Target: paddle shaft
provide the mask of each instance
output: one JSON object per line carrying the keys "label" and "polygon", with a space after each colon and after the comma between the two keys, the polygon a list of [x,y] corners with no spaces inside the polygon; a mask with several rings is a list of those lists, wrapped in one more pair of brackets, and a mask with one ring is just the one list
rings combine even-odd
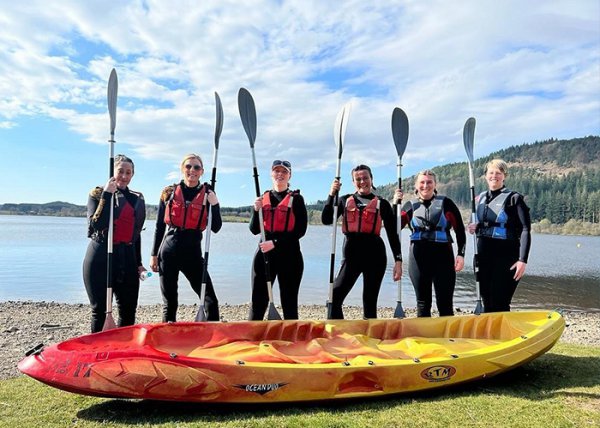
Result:
{"label": "paddle shaft", "polygon": [[[400,201],[396,208],[397,220],[397,234],[401,244],[401,231],[402,227],[401,222],[401,206]],[[402,181],[401,177],[402,167],[402,156],[398,154],[397,161],[397,169],[398,189],[402,189]],[[400,302],[402,301],[402,296],[401,277],[398,281],[397,294],[397,301]]]}
{"label": "paddle shaft", "polygon": [[[329,285],[328,304],[331,304],[333,296],[333,289],[334,281],[336,242],[337,227],[338,205],[339,193],[337,190],[334,195],[333,202],[333,211],[332,234],[332,242],[330,260]],[[341,152],[337,152],[339,153],[337,160],[336,167],[336,180],[341,180]]]}
{"label": "paddle shaft", "polygon": [[[238,106],[242,123],[250,144],[253,166],[253,172],[256,195],[257,199],[261,197],[258,175],[258,171],[254,147],[256,136],[256,112],[253,99],[250,93],[244,88],[240,88],[238,95]],[[281,317],[275,308],[273,296],[270,266],[268,253],[263,252],[263,256],[269,302],[268,309],[268,320],[281,320]],[[266,238],[262,208],[258,210],[260,233],[261,231],[261,242],[265,242]]]}
{"label": "paddle shaft", "polygon": [[[471,199],[471,223],[476,225],[477,221],[475,198],[475,182],[473,169],[474,159],[473,153],[475,124],[476,124],[475,118],[470,117],[466,122],[463,131],[463,139],[466,153],[468,158],[469,176]],[[474,251],[473,266],[476,285],[476,289],[477,301],[474,313],[479,315],[483,310],[481,299],[479,280],[479,270],[478,249],[478,245],[476,233],[473,235]]]}
{"label": "paddle shaft", "polygon": [[[212,227],[212,208],[208,200],[208,195],[209,189],[206,189],[205,198],[206,209],[208,210],[207,227],[205,237],[205,247],[203,269],[200,302],[201,302],[195,321],[207,321],[207,316],[205,304],[206,296],[206,286],[208,279],[208,272],[209,256]],[[214,146],[210,188],[214,191],[216,186],[216,179],[217,165],[219,141],[223,125],[223,113],[221,101],[217,92],[215,92],[216,114],[216,120],[214,140]]]}
{"label": "paddle shaft", "polygon": [[[201,308],[203,311],[205,301],[206,291],[206,285],[208,278],[208,266],[211,236],[212,218],[212,207],[208,201],[208,190],[207,188],[206,197],[206,209],[208,210],[207,227],[205,237],[205,246],[202,281],[201,296]],[[216,184],[216,166],[218,151],[216,146],[213,155],[213,164],[211,176],[211,188],[214,192]]]}
{"label": "paddle shaft", "polygon": [[[115,324],[112,315],[112,297],[113,257],[114,213],[114,206],[115,196],[114,192],[111,196],[109,212],[109,224],[107,236],[107,284],[106,307],[105,320],[103,330],[108,330],[114,328]],[[116,125],[116,110],[118,87],[118,80],[116,71],[113,67],[110,74],[107,91],[107,101],[109,114],[110,124],[109,155],[109,181],[114,175],[114,146],[115,142],[114,137]]]}

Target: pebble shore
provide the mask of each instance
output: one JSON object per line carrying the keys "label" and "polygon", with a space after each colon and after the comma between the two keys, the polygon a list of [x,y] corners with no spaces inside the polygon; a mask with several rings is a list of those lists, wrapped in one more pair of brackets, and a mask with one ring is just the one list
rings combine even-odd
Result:
{"label": "pebble shore", "polygon": [[[87,304],[67,304],[51,302],[11,301],[0,303],[0,380],[18,376],[17,364],[24,356],[26,351],[41,343],[48,345],[60,342],[70,338],[90,333],[90,310]],[[600,346],[600,313],[593,313],[564,311],[564,315],[567,325],[560,341],[569,343]],[[220,306],[221,317],[225,321],[234,321],[245,320],[249,309],[248,305],[225,305]],[[137,319],[138,323],[160,322],[162,314],[162,305],[145,305],[138,308]],[[300,319],[323,319],[326,313],[323,305],[304,305],[299,308]],[[198,310],[197,305],[181,305],[178,312],[178,320],[193,320]],[[345,319],[362,319],[362,307],[344,307]],[[379,308],[378,318],[393,318],[394,308]],[[405,308],[406,317],[415,317],[415,309]],[[468,313],[457,309],[456,315]]]}

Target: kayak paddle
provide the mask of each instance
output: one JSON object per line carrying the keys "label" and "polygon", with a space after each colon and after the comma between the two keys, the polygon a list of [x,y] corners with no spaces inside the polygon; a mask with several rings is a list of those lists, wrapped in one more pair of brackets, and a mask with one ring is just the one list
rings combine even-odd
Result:
{"label": "kayak paddle", "polygon": [[[409,132],[409,124],[407,116],[403,110],[397,107],[393,111],[391,125],[393,138],[397,154],[397,169],[398,189],[402,189],[401,166],[402,168],[402,157],[405,151],[407,145]],[[402,306],[402,292],[401,279],[398,279],[398,285],[397,305],[394,314],[394,318],[405,318],[405,313]],[[401,205],[397,204],[397,232],[400,243],[401,243],[401,231],[402,227],[401,222]]]}
{"label": "kayak paddle", "polygon": [[[244,88],[240,88],[238,95],[238,106],[241,120],[246,134],[249,140],[252,155],[253,167],[253,172],[255,188],[257,198],[261,196],[254,146],[256,137],[256,127],[257,123],[255,106],[254,101],[249,91]],[[263,257],[265,266],[265,272],[269,302],[268,313],[268,320],[280,320],[282,319],[274,304],[272,286],[268,253],[263,253]],[[262,209],[258,211],[261,235],[261,242],[265,242],[266,238],[263,221],[263,214]]]}
{"label": "kayak paddle", "polygon": [[[334,139],[337,149],[336,172],[335,179],[340,180],[341,178],[341,161],[344,141],[347,124],[351,108],[351,102],[347,102],[343,107],[338,114],[334,126]],[[329,286],[328,299],[326,303],[327,313],[327,318],[332,319],[332,304],[334,277],[336,242],[337,223],[338,201],[339,191],[334,194],[333,207],[332,238],[332,243],[330,259]]]}
{"label": "kayak paddle", "polygon": [[[472,223],[476,224],[477,220],[475,204],[475,183],[473,170],[474,166],[473,145],[474,147],[474,135],[476,122],[475,118],[471,117],[465,123],[463,131],[463,138],[465,150],[468,158],[469,175],[471,199],[471,209],[472,213],[471,218]],[[474,313],[478,315],[483,312],[479,282],[479,273],[478,252],[477,239],[476,234],[473,234],[474,250],[474,254],[473,265],[476,284],[476,290],[477,300]]]}
{"label": "kayak paddle", "polygon": [[[202,279],[200,302],[200,306],[196,316],[195,321],[207,321],[207,316],[205,304],[206,290],[206,286],[208,275],[208,263],[212,221],[212,208],[206,199],[206,209],[208,209],[208,215],[206,232],[205,237],[205,246],[204,261]],[[223,126],[223,110],[220,98],[217,92],[215,92],[216,112],[216,120],[214,140],[214,145],[212,169],[211,180],[211,188],[214,192],[216,184],[216,170],[219,142]],[[208,196],[208,190],[204,195]]]}
{"label": "kayak paddle", "polygon": [[[107,240],[107,288],[105,321],[102,330],[104,331],[116,328],[116,324],[112,315],[112,297],[113,293],[112,289],[113,253],[113,240],[114,198],[114,192],[110,201],[109,219],[109,224]],[[114,136],[116,124],[116,111],[118,87],[118,79],[114,67],[110,73],[107,92],[107,98],[110,121],[109,157],[109,179],[114,176]]]}

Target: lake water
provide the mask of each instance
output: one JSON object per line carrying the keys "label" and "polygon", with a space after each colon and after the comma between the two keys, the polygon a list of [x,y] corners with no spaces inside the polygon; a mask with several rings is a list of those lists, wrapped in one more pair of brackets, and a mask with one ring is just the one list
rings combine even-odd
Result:
{"label": "lake water", "polygon": [[[51,301],[71,303],[88,303],[82,279],[81,267],[88,241],[86,237],[86,219],[72,218],[0,215],[0,301],[18,300]],[[600,237],[534,235],[527,271],[512,302],[515,309],[536,308],[559,308],[600,312]],[[250,267],[258,239],[249,232],[246,224],[224,223],[222,230],[211,237],[210,260],[209,270],[215,284],[220,303],[241,304],[250,301]],[[309,225],[307,234],[301,241],[305,262],[305,271],[300,291],[300,304],[324,304],[328,294],[329,262],[331,247],[331,227]],[[456,307],[473,309],[475,301],[475,285],[471,264],[473,244],[469,235],[465,270],[458,275],[454,302]],[[397,285],[391,279],[391,254],[389,254],[388,268],[380,294],[379,306],[396,307]],[[141,283],[140,304],[161,303],[158,275]],[[403,307],[416,307],[413,289],[405,265],[405,274],[402,279]],[[142,234],[144,263],[147,267],[154,231],[154,221],[148,221]],[[180,303],[198,303],[198,298],[183,275],[180,280]],[[362,279],[360,279],[346,300],[346,304],[361,305]],[[336,260],[336,268],[339,267],[343,237],[338,229]],[[408,253],[409,232],[403,230],[402,245],[404,254]],[[279,302],[277,282],[275,284],[275,301]]]}

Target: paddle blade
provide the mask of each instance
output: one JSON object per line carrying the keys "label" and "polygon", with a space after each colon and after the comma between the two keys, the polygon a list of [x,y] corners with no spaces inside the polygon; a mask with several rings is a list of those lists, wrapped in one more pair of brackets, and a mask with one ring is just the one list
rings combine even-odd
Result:
{"label": "paddle blade", "polygon": [[393,138],[397,153],[400,158],[402,157],[405,151],[407,145],[409,132],[409,125],[407,116],[403,110],[397,107],[393,111],[391,125]]}
{"label": "paddle blade", "polygon": [[275,303],[270,302],[269,305],[267,319],[270,320],[282,320],[281,316],[277,310],[274,304]]}
{"label": "paddle blade", "polygon": [[395,309],[394,316],[394,318],[401,319],[405,318],[406,316],[401,303],[399,300]]}
{"label": "paddle blade", "polygon": [[343,147],[347,124],[350,113],[351,107],[351,102],[346,103],[336,117],[336,121],[334,127],[334,139],[338,152],[337,157],[341,160],[343,149]]}
{"label": "paddle blade", "polygon": [[214,141],[215,145],[215,149],[219,149],[219,142],[223,127],[223,110],[221,100],[217,92],[215,92],[216,114],[215,138]]}
{"label": "paddle blade", "polygon": [[473,164],[474,156],[473,157],[474,135],[476,122],[475,118],[471,117],[466,122],[464,126],[463,133],[463,138],[465,150],[467,154],[468,158],[470,164]]}
{"label": "paddle blade", "polygon": [[254,101],[249,91],[244,88],[240,88],[238,95],[238,105],[240,116],[244,129],[249,140],[250,145],[253,149],[255,143],[257,122],[255,106]]}
{"label": "paddle blade", "polygon": [[206,317],[205,307],[202,305],[200,305],[200,307],[195,318],[195,322],[203,322],[207,321],[207,315]]}
{"label": "paddle blade", "polygon": [[110,74],[109,78],[107,94],[108,104],[108,108],[110,119],[110,127],[111,141],[113,138],[116,126],[116,108],[117,102],[118,84],[118,80],[116,70],[113,68]]}
{"label": "paddle blade", "polygon": [[112,315],[112,313],[107,313],[106,316],[105,321],[103,326],[102,331],[105,331],[117,328],[116,324]]}

